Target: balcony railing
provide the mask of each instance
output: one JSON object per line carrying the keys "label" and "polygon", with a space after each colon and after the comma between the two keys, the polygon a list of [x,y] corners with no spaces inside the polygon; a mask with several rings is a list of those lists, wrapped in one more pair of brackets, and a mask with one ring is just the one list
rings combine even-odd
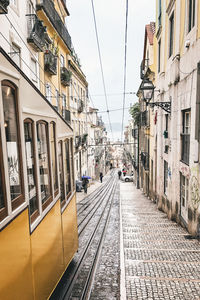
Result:
{"label": "balcony railing", "polygon": [[141,152],[141,161],[143,166],[146,171],[150,170],[149,169],[149,154],[146,152]]}
{"label": "balcony railing", "polygon": [[10,3],[10,1],[9,0],[0,0],[0,14],[7,14],[8,12],[7,6],[8,7]]}
{"label": "balcony railing", "polygon": [[35,14],[34,14],[25,15],[28,17],[28,36],[27,41],[36,51],[41,52],[42,52],[47,41],[47,37],[46,28],[41,20],[39,20]]}
{"label": "balcony railing", "polygon": [[81,144],[81,136],[76,136],[75,139],[75,147],[78,148]]}
{"label": "balcony railing", "polygon": [[69,86],[70,85],[71,77],[72,74],[71,71],[70,71],[66,68],[65,67],[61,67],[61,81],[62,85],[67,86]]}
{"label": "balcony railing", "polygon": [[56,75],[57,73],[57,56],[54,55],[51,51],[47,50],[44,54],[44,63],[45,71],[52,75]]}
{"label": "balcony railing", "polygon": [[189,161],[190,145],[190,134],[181,134],[181,161],[189,165]]}
{"label": "balcony railing", "polygon": [[40,3],[36,5],[37,10],[39,10],[43,9],[47,16],[50,20],[52,24],[69,49],[71,50],[71,38],[66,27],[58,13],[55,8],[54,4],[52,0],[40,0]]}
{"label": "balcony railing", "polygon": [[84,106],[83,100],[81,100],[79,99],[77,108],[78,112],[79,113],[83,112]]}

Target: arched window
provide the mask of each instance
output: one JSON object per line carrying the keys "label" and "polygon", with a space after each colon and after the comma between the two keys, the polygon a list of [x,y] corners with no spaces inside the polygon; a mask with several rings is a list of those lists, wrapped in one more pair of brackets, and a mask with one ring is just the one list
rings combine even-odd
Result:
{"label": "arched window", "polygon": [[34,140],[33,125],[33,121],[29,119],[24,120],[24,125],[25,145],[26,157],[27,177],[28,186],[29,200],[29,207],[31,222],[33,222],[39,214],[38,198],[37,191],[36,169],[35,158],[35,149]]}
{"label": "arched window", "polygon": [[47,123],[43,121],[39,121],[38,123],[37,121],[37,140],[38,146],[37,144],[38,150],[38,158],[39,168],[40,184],[40,188],[42,204],[43,209],[45,209],[49,204],[52,200],[51,182],[50,178],[49,147],[48,127]]}
{"label": "arched window", "polygon": [[7,154],[9,178],[10,189],[10,193],[12,204],[12,208],[13,210],[21,204],[24,200],[23,193],[23,189],[21,159],[21,154],[19,144],[20,146],[19,135],[19,123],[18,119],[17,98],[17,92],[15,86],[8,81],[2,81],[2,96],[3,102],[4,120],[5,134],[6,138]]}
{"label": "arched window", "polygon": [[58,177],[57,162],[56,155],[57,157],[56,148],[56,137],[55,124],[56,123],[52,122],[50,124],[50,136],[51,154],[51,159],[52,165],[53,179],[54,191],[54,195],[55,197],[58,193]]}

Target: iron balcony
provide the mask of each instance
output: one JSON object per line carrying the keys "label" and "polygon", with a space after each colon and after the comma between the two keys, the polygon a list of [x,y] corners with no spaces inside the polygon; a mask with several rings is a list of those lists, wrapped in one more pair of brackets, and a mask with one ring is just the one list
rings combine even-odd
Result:
{"label": "iron balcony", "polygon": [[65,86],[70,86],[71,74],[71,72],[66,68],[65,67],[61,67],[61,84]]}
{"label": "iron balcony", "polygon": [[48,43],[48,37],[46,32],[46,28],[41,20],[39,20],[35,14],[30,14],[25,16],[29,17],[28,18],[28,35],[27,42],[38,52],[42,52],[46,43]]}
{"label": "iron balcony", "polygon": [[71,38],[66,27],[58,13],[55,8],[54,4],[52,0],[40,0],[40,2],[36,7],[37,10],[41,10],[42,9],[45,13],[60,36],[63,40],[67,46],[70,51],[71,49]]}

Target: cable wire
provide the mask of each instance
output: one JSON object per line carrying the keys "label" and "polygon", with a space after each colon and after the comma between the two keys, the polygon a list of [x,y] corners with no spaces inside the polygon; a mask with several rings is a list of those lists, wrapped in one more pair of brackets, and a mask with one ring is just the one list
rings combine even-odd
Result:
{"label": "cable wire", "polygon": [[124,84],[123,101],[123,106],[122,121],[122,125],[121,138],[121,142],[123,139],[124,121],[125,104],[126,92],[126,77],[127,61],[127,44],[128,28],[128,0],[126,0],[126,17],[125,34],[125,47],[124,64]]}
{"label": "cable wire", "polygon": [[113,139],[113,134],[111,122],[110,117],[108,105],[108,101],[107,96],[105,82],[103,68],[102,60],[101,55],[99,40],[98,36],[97,25],[94,6],[93,0],[91,0],[92,6],[93,15],[94,21],[95,31],[97,42],[98,51],[100,64],[101,70],[102,79],[104,91],[105,98],[107,111],[108,117],[110,127],[111,135],[112,133],[112,137]]}

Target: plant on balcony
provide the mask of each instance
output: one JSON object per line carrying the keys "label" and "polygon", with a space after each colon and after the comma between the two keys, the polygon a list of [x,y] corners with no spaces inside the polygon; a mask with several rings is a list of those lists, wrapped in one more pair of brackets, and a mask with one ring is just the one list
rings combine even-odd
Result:
{"label": "plant on balcony", "polygon": [[7,14],[8,12],[7,8],[10,3],[10,1],[8,0],[0,0],[0,14]]}
{"label": "plant on balcony", "polygon": [[52,51],[48,50],[46,50],[44,54],[44,63],[45,71],[46,71],[52,75],[56,75],[57,73],[57,56],[54,55]]}
{"label": "plant on balcony", "polygon": [[72,73],[72,72],[67,69],[68,68],[62,67],[61,70],[61,83],[65,86],[69,86],[70,84]]}

